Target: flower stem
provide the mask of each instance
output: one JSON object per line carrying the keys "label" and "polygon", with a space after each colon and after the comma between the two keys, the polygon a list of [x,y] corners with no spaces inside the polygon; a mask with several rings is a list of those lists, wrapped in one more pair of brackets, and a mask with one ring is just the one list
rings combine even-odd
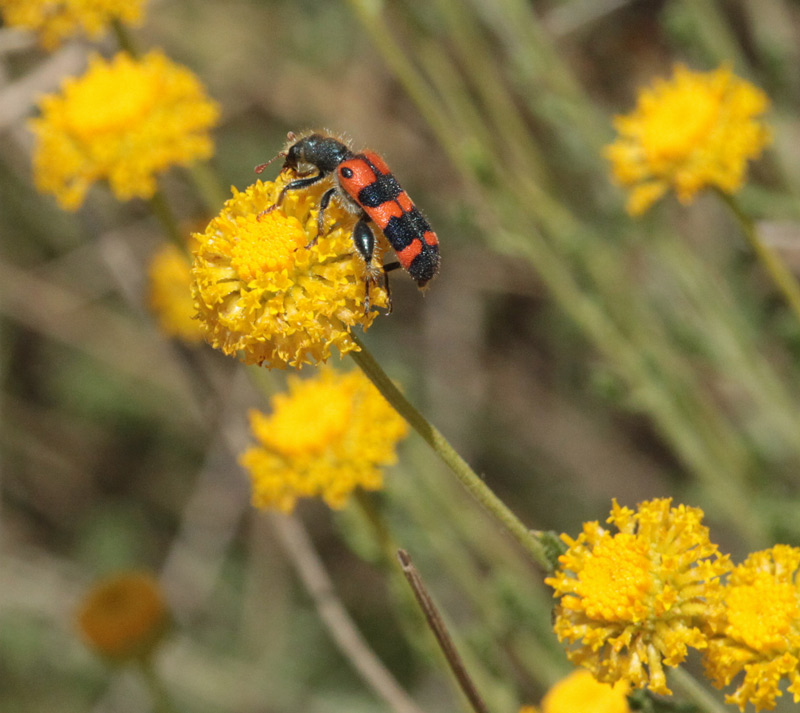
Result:
{"label": "flower stem", "polygon": [[121,50],[125,51],[133,58],[137,58],[140,54],[132,37],[122,22],[118,19],[113,19],[111,23],[113,31]]}
{"label": "flower stem", "polygon": [[219,177],[208,163],[199,162],[195,162],[188,168],[188,174],[205,205],[207,209],[212,215],[218,213],[220,208],[230,196],[228,191],[223,190]]}
{"label": "flower stem", "polygon": [[382,559],[385,564],[393,564],[393,559],[397,548],[382,513],[379,511],[369,493],[359,487],[354,490],[353,495],[354,501],[370,528],[381,553]]}
{"label": "flower stem", "polygon": [[409,424],[431,447],[441,459],[453,472],[467,491],[492,515],[501,523],[535,561],[546,570],[550,570],[550,564],[544,548],[537,535],[524,525],[518,518],[494,493],[457,452],[439,431],[412,405],[395,385],[372,355],[354,333],[352,338],[360,346],[360,351],[351,351],[350,355],[385,398]]}
{"label": "flower stem", "polygon": [[708,691],[689,673],[681,667],[676,667],[669,670],[669,675],[670,683],[680,690],[683,695],[696,705],[698,709],[707,713],[725,713],[729,709],[720,702]]}
{"label": "flower stem", "polygon": [[185,254],[188,250],[186,241],[179,227],[174,214],[169,204],[164,195],[163,191],[159,187],[150,200],[150,205],[153,212],[160,221],[168,236],[172,241]]}
{"label": "flower stem", "polygon": [[153,663],[152,659],[148,658],[139,662],[139,671],[153,699],[153,710],[156,713],[177,713],[177,709],[169,696],[162,680],[158,674]]}
{"label": "flower stem", "polygon": [[735,216],[751,249],[800,322],[800,285],[795,277],[778,254],[764,243],[757,232],[753,219],[745,213],[734,197],[721,191],[716,192],[728,206]]}

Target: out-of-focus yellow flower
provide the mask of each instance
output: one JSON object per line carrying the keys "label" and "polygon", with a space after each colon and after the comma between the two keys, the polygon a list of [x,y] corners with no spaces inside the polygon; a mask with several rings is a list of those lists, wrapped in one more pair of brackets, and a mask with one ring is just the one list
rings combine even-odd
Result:
{"label": "out-of-focus yellow flower", "polygon": [[141,22],[144,0],[0,0],[0,11],[5,25],[33,31],[37,33],[42,46],[48,49],[54,49],[66,38],[82,33],[94,38],[98,37],[107,31],[110,23],[116,20],[124,23],[135,24]]}
{"label": "out-of-focus yellow flower", "polygon": [[[353,248],[352,231],[357,217],[334,202],[326,209],[327,232],[318,238],[316,221],[320,196],[325,186],[317,185],[305,190],[288,191],[279,209],[271,210],[287,180],[283,174],[276,183],[258,181],[243,192],[237,191],[203,233],[195,235],[198,243],[193,262],[193,295],[208,342],[227,354],[238,354],[247,363],[280,368],[327,361],[334,346],[341,355],[358,348],[349,331],[358,324],[367,330],[378,312],[364,312],[366,265]],[[386,307],[388,297],[383,286],[372,284],[369,289],[373,307]],[[372,269],[381,270],[383,249],[376,246]]]}
{"label": "out-of-focus yellow flower", "polygon": [[256,411],[250,412],[251,428],[259,444],[241,455],[240,462],[251,476],[254,506],[292,512],[298,498],[319,496],[332,508],[342,508],[353,490],[358,487],[368,490],[381,489],[383,480],[382,469],[396,461],[396,444],[408,434],[408,426],[364,375],[359,370],[344,374],[324,366],[314,378],[303,380],[297,377],[289,378],[289,392],[272,398],[272,415],[266,415]]}
{"label": "out-of-focus yellow flower", "polygon": [[598,682],[590,672],[585,669],[577,669],[551,687],[542,700],[540,708],[530,705],[522,706],[518,713],[631,713],[627,698],[631,686],[625,681],[620,681],[613,685]]}
{"label": "out-of-focus yellow flower", "polygon": [[156,175],[173,165],[186,165],[197,159],[208,158],[214,150],[209,131],[217,122],[219,114],[217,104],[208,98],[199,80],[187,69],[172,62],[160,52],[154,50],[139,60],[121,52],[109,62],[96,55],[91,58],[88,70],[82,77],[65,79],[59,94],[47,95],[40,100],[41,116],[30,121],[35,136],[34,175],[38,190],[54,194],[63,208],[73,210],[80,206],[88,189],[94,182],[106,180],[119,200],[151,197],[156,191]]}
{"label": "out-of-focus yellow flower", "polygon": [[141,572],[127,572],[98,582],[87,594],[80,606],[77,616],[78,627],[86,643],[97,653],[111,662],[120,663],[148,658],[167,632],[170,619],[166,603],[160,586],[152,575]]}
{"label": "out-of-focus yellow flower", "polygon": [[748,160],[757,158],[770,139],[770,131],[759,118],[768,108],[769,102],[765,92],[736,76],[725,66],[707,73],[692,72],[684,66],[677,65],[672,80],[656,80],[652,86],[640,91],[636,108],[631,114],[616,117],[614,123],[619,136],[604,152],[611,162],[614,178],[631,191],[626,209],[632,215],[642,214],[672,187],[681,203],[688,204],[699,190],[711,186],[730,194],[740,189],[744,180]]}
{"label": "out-of-focus yellow flower", "polygon": [[204,340],[204,336],[199,322],[195,317],[196,313],[191,292],[191,265],[188,255],[173,244],[164,244],[153,257],[148,270],[149,280],[149,304],[163,332],[170,337],[174,337],[193,345]]}
{"label": "out-of-focus yellow flower", "polygon": [[725,606],[724,618],[711,637],[705,656],[706,673],[718,688],[727,685],[740,673],[744,671],[744,677],[734,694],[726,696],[726,702],[736,704],[743,712],[748,702],[752,702],[757,710],[774,708],[776,697],[781,696],[780,684],[785,679],[796,704],[800,698],[800,548],[783,545],[777,545],[768,550],[754,553],[734,569],[722,593]]}
{"label": "out-of-focus yellow flower", "polygon": [[656,693],[668,694],[663,666],[676,666],[685,659],[688,647],[705,648],[706,638],[700,624],[719,616],[720,576],[731,568],[727,557],[720,557],[716,546],[709,542],[707,528],[701,525],[702,510],[682,506],[671,508],[671,499],[657,499],[639,504],[637,513],[614,504],[609,521],[620,531],[614,535],[596,522],[586,523],[577,540],[561,535],[569,550],[559,558],[560,568],[545,581],[555,589],[554,596],[561,598],[556,608],[555,630],[560,640],[579,644],[566,651],[570,660],[589,669],[601,682],[626,681],[636,687],[648,687]]}
{"label": "out-of-focus yellow flower", "polygon": [[614,685],[598,682],[590,672],[584,669],[575,671],[552,687],[543,698],[541,706],[542,713],[629,713],[630,710],[626,696],[631,686],[625,681],[620,681]]}

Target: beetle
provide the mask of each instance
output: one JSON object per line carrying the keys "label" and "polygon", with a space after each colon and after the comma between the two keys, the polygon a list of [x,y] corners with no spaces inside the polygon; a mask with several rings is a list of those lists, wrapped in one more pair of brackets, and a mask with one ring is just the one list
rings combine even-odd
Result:
{"label": "beetle", "polygon": [[[377,153],[367,150],[356,152],[340,137],[324,131],[309,131],[299,135],[289,131],[287,147],[277,155],[284,158],[283,170],[291,170],[297,177],[284,186],[273,208],[279,207],[288,191],[304,189],[332,177],[332,186],[322,194],[319,204],[317,241],[323,230],[325,211],[333,198],[346,209],[358,216],[352,236],[356,251],[366,266],[366,285],[365,312],[369,312],[369,286],[382,280],[388,293],[388,272],[401,265],[422,289],[439,272],[440,258],[437,235],[400,185],[385,162]],[[372,264],[376,240],[372,225],[379,228],[397,255],[398,261],[377,269]],[[257,167],[255,172],[262,172],[268,163]]]}

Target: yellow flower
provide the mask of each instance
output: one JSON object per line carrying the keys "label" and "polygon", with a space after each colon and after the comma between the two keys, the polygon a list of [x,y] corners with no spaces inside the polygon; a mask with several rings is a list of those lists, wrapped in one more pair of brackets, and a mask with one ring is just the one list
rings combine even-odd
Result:
{"label": "yellow flower", "polygon": [[726,697],[726,702],[736,704],[743,712],[747,702],[752,702],[757,710],[775,708],[775,698],[782,695],[779,686],[784,677],[789,683],[788,689],[793,695],[795,704],[800,700],[800,589],[797,572],[800,565],[800,548],[778,544],[769,550],[754,553],[733,570],[722,594],[725,606],[724,618],[711,637],[705,656],[706,672],[717,687],[726,686],[739,673],[744,672],[744,677],[735,693]]}
{"label": "yellow flower", "polygon": [[[351,233],[357,217],[332,202],[326,211],[327,231],[317,240],[317,212],[323,185],[288,192],[280,209],[271,210],[287,180],[283,174],[276,183],[258,181],[243,192],[237,191],[203,233],[194,235],[198,241],[193,264],[193,295],[208,342],[228,355],[238,353],[245,362],[280,368],[327,361],[334,346],[342,354],[358,348],[349,331],[357,323],[367,330],[378,312],[364,310],[366,265],[354,250]],[[370,285],[371,304],[379,308],[387,306],[387,294],[382,286]],[[381,270],[382,248],[377,248],[373,257],[372,270]]]}
{"label": "yellow flower", "polygon": [[609,520],[619,531],[614,535],[596,522],[586,523],[577,540],[561,535],[569,550],[559,558],[560,568],[545,581],[552,586],[560,600],[556,608],[555,630],[560,640],[580,644],[567,650],[571,662],[587,667],[601,682],[627,681],[637,687],[647,686],[656,693],[668,693],[663,666],[676,666],[684,660],[689,646],[700,649],[706,647],[706,636],[700,628],[701,623],[718,615],[720,586],[719,577],[731,568],[726,557],[720,557],[716,546],[709,542],[707,528],[701,525],[702,510],[682,506],[671,508],[671,499],[658,499],[639,504],[637,513],[614,504]]}
{"label": "yellow flower", "polygon": [[344,374],[324,366],[314,378],[302,380],[297,377],[289,378],[289,393],[277,395],[272,400],[272,416],[251,410],[251,428],[259,444],[241,455],[240,462],[251,476],[254,506],[292,512],[298,498],[320,496],[332,508],[343,508],[352,490],[358,487],[374,491],[382,487],[382,468],[396,462],[396,444],[407,435],[408,426],[359,370]]}
{"label": "yellow flower", "polygon": [[141,19],[144,0],[0,0],[0,13],[6,26],[32,30],[37,33],[42,46],[48,49],[53,49],[59,45],[62,40],[82,32],[95,39],[105,32],[113,20],[131,24],[138,23]]}
{"label": "yellow flower", "polygon": [[139,572],[128,572],[100,581],[89,591],[80,606],[77,617],[78,626],[87,644],[97,653],[114,663],[146,659],[160,642],[168,629],[170,619],[166,603],[159,584],[150,574]]}
{"label": "yellow flower", "polygon": [[195,318],[196,312],[191,295],[191,265],[188,256],[173,244],[164,244],[152,259],[148,271],[150,284],[149,289],[149,304],[163,332],[170,337],[176,337],[190,344],[198,343],[204,338],[199,321]]}
{"label": "yellow flower", "polygon": [[629,713],[630,709],[627,700],[627,696],[630,686],[623,680],[613,686],[598,682],[589,671],[582,669],[575,671],[552,687],[542,700],[541,713]]}
{"label": "yellow flower", "polygon": [[598,682],[590,672],[584,669],[579,669],[570,674],[551,687],[542,700],[540,708],[529,705],[520,707],[519,713],[631,713],[627,698],[630,686],[626,681],[620,681],[613,685]]}
{"label": "yellow flower", "polygon": [[71,210],[80,206],[90,185],[105,179],[119,200],[151,197],[157,188],[155,176],[175,164],[186,165],[194,160],[209,157],[214,148],[208,131],[217,123],[219,112],[216,104],[207,97],[198,79],[187,69],[172,62],[157,50],[140,59],[134,59],[124,52],[107,61],[96,55],[91,58],[87,72],[81,78],[69,78],[63,84],[59,94],[47,95],[40,100],[41,117],[30,120],[36,141],[34,153],[34,176],[39,190],[54,194],[62,207]]}
{"label": "yellow flower", "polygon": [[708,73],[693,72],[678,64],[671,81],[656,80],[652,87],[641,90],[636,108],[631,114],[616,117],[614,123],[619,136],[615,142],[606,147],[605,154],[611,163],[614,177],[620,184],[631,189],[627,209],[631,215],[641,215],[672,187],[681,203],[688,204],[703,187],[711,186],[727,193],[735,193],[743,184],[748,160],[757,158],[770,140],[770,132],[758,117],[768,109],[769,101],[764,92],[736,76],[725,66]]}

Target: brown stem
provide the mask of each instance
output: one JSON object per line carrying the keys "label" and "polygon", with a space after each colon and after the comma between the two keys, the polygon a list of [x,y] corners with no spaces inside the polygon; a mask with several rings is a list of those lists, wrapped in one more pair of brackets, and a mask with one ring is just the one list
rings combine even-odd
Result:
{"label": "brown stem", "polygon": [[413,564],[409,555],[405,550],[398,549],[397,554],[402,570],[412,589],[419,605],[425,615],[428,624],[433,632],[446,659],[461,689],[470,703],[475,713],[488,713],[488,709],[468,673],[443,620],[436,606],[428,593],[419,573]]}

